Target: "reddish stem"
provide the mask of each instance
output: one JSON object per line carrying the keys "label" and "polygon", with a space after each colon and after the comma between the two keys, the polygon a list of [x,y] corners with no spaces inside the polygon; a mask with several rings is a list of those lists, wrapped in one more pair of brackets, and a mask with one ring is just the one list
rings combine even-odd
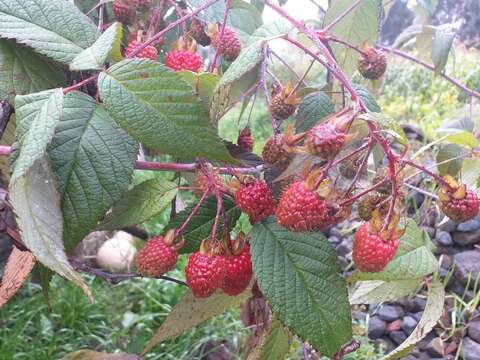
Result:
{"label": "reddish stem", "polygon": [[231,5],[231,0],[226,0],[226,7],[225,9],[223,21],[219,35],[217,39],[217,47],[215,51],[214,57],[210,66],[210,72],[213,72],[216,66],[216,64],[218,57],[220,53],[221,46],[225,30],[228,17],[228,13],[230,9]]}
{"label": "reddish stem", "polygon": [[83,80],[76,84],[69,87],[63,89],[63,91],[64,95],[68,94],[68,93],[78,89],[86,85],[91,82],[96,80],[98,78],[98,74],[95,74],[84,80]]}
{"label": "reddish stem", "polygon": [[267,64],[268,50],[268,46],[264,45],[262,49],[263,55],[263,59],[261,65],[260,77],[259,82],[264,88],[265,97],[267,104],[268,113],[272,128],[274,134],[279,134],[280,130],[278,124],[276,120],[272,114],[270,107],[271,98],[269,92],[266,80]]}
{"label": "reddish stem", "polygon": [[410,160],[403,158],[404,159],[400,159],[401,163],[414,167],[418,169],[432,177],[442,186],[447,188],[452,191],[456,189],[454,189],[439,175],[429,170],[425,167]]}
{"label": "reddish stem", "polygon": [[373,191],[388,181],[389,177],[388,176],[384,178],[384,179],[368,188],[364,190],[352,197],[345,200],[338,205],[341,207],[354,202],[368,193]]}
{"label": "reddish stem", "polygon": [[11,147],[12,146],[6,146],[0,145],[0,156],[8,156],[10,155],[12,150]]}
{"label": "reddish stem", "polygon": [[175,238],[179,237],[181,235],[192,219],[197,213],[204,202],[210,193],[211,189],[207,188],[202,195],[202,196],[185,221],[175,232]]}

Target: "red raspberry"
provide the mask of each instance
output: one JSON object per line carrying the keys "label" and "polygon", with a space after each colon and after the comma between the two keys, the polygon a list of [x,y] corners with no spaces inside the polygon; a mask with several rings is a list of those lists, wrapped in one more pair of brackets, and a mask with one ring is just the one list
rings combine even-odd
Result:
{"label": "red raspberry", "polygon": [[307,133],[305,143],[310,153],[318,156],[324,159],[332,159],[338,154],[343,147],[347,138],[344,132],[336,129],[335,125],[328,123],[322,123],[315,126]]}
{"label": "red raspberry", "polygon": [[278,222],[283,226],[292,231],[317,231],[331,224],[334,219],[334,214],[331,208],[324,198],[313,191],[308,189],[304,181],[297,181],[288,187],[283,193],[280,199],[277,209],[276,214]]}
{"label": "red raspberry", "polygon": [[158,236],[149,240],[145,245],[138,253],[136,259],[136,267],[138,272],[145,276],[156,277],[160,276],[173,269],[174,268],[178,258],[178,253],[175,248],[165,243],[163,236]]}
{"label": "red raspberry", "polygon": [[[140,58],[147,58],[153,60],[157,60],[158,52],[158,50],[154,47],[150,45],[142,49],[137,55],[136,53],[135,57]],[[125,57],[128,57],[133,53],[141,46],[142,46],[142,43],[136,40],[131,40],[124,52]]]}
{"label": "red raspberry", "polygon": [[211,39],[212,46],[216,49],[220,47],[219,51],[225,60],[229,61],[233,61],[237,58],[241,51],[242,45],[239,37],[237,33],[231,29],[225,26],[224,32],[219,45],[219,40],[218,38],[221,32],[221,28],[214,32]]}
{"label": "red raspberry", "polygon": [[477,194],[471,190],[466,190],[464,185],[463,185],[454,192],[444,190],[439,194],[440,200],[439,206],[446,216],[456,222],[464,222],[470,220],[479,214],[479,200]]}
{"label": "red raspberry", "polygon": [[199,54],[188,51],[179,50],[175,50],[169,52],[166,56],[165,62],[166,66],[170,68],[175,71],[188,70],[195,72],[199,72],[203,65],[203,60]]}
{"label": "red raspberry", "polygon": [[260,221],[275,213],[275,204],[271,190],[264,180],[253,180],[241,185],[235,194],[236,205],[244,212],[249,215],[251,223],[255,223]]}
{"label": "red raspberry", "polygon": [[358,69],[362,76],[368,79],[372,79],[373,80],[378,79],[385,73],[387,65],[387,61],[386,56],[383,51],[377,49],[372,47],[368,47],[364,52],[359,60]]}
{"label": "red raspberry", "polygon": [[247,126],[247,127],[240,131],[237,141],[237,145],[243,150],[250,152],[252,152],[254,143],[254,138],[253,140],[251,128]]}
{"label": "red raspberry", "polygon": [[197,252],[190,255],[187,265],[185,269],[187,283],[195,297],[202,298],[206,298],[212,295],[215,291],[223,285],[226,274],[226,262],[225,257]]}
{"label": "red raspberry", "polygon": [[252,277],[253,272],[250,252],[250,248],[246,243],[239,255],[226,257],[226,276],[222,289],[227,295],[234,296],[238,295],[244,291],[248,285]]}
{"label": "red raspberry", "polygon": [[387,239],[383,238],[380,234],[375,233],[371,229],[370,223],[364,223],[357,231],[353,243],[352,255],[354,263],[359,270],[365,272],[377,272],[382,271],[393,258],[397,252],[400,242],[398,237],[394,235]]}
{"label": "red raspberry", "polygon": [[128,23],[132,23],[136,16],[135,8],[128,2],[130,1],[122,0],[116,0],[113,2],[112,9],[115,17],[119,22]]}

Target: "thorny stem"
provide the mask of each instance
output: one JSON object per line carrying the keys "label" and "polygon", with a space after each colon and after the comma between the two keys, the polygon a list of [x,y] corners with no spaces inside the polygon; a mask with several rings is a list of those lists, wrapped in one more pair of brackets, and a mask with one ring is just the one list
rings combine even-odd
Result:
{"label": "thorny stem", "polygon": [[98,13],[99,20],[98,25],[98,29],[101,33],[103,31],[104,23],[104,17],[105,3],[101,3],[99,6]]}
{"label": "thorny stem", "polygon": [[[153,278],[151,277],[144,277],[143,275],[136,273],[110,273],[97,268],[90,267],[90,266],[84,263],[71,259],[70,262],[75,270],[90,274],[100,278],[110,284],[117,284],[123,281],[134,278]],[[173,282],[180,285],[187,286],[185,282],[181,280],[167,276],[161,275],[163,276],[152,277],[156,279],[160,279],[168,281]]]}
{"label": "thorny stem", "polygon": [[373,140],[369,146],[368,150],[365,154],[361,163],[349,187],[345,193],[348,196],[354,188],[356,183],[360,177],[362,171],[365,167],[367,163],[372,150],[375,143]]}
{"label": "thorny stem", "polygon": [[163,36],[172,29],[179,25],[183,23],[205,9],[209,7],[220,0],[209,0],[196,9],[190,13],[185,15],[179,19],[171,23],[166,27],[162,30],[153,36],[145,42],[129,55],[127,58],[131,58],[135,56],[148,46],[160,39]]}
{"label": "thorny stem", "polygon": [[223,22],[220,31],[218,35],[217,42],[218,45],[216,50],[215,51],[214,57],[210,66],[210,72],[213,72],[216,66],[216,64],[218,57],[220,53],[221,45],[223,38],[225,30],[228,17],[228,14],[231,7],[231,0],[226,0],[224,15]]}
{"label": "thorny stem", "polygon": [[417,187],[408,183],[403,183],[403,187],[404,186],[410,189],[423,194],[432,198],[436,200],[440,199],[439,198],[438,196],[432,193]]}
{"label": "thorny stem", "polygon": [[[409,60],[422,66],[432,71],[435,71],[435,68],[431,65],[415,57],[400,50],[390,48],[378,45],[376,47],[404,58]],[[439,75],[469,95],[473,97],[480,98],[480,93],[474,90],[469,88],[465,85],[460,82],[456,79],[442,72]]]}
{"label": "thorny stem", "polygon": [[0,145],[0,156],[6,156],[10,155],[11,151],[11,146],[6,146]]}
{"label": "thorny stem", "polygon": [[301,78],[287,62],[280,56],[275,52],[272,50],[270,50],[270,53],[280,61],[296,78],[300,80],[303,86],[308,86],[304,79]]}
{"label": "thorny stem", "polygon": [[387,175],[384,179],[379,182],[376,183],[370,187],[356,194],[352,197],[345,200],[338,205],[342,207],[350,203],[352,203],[356,201],[356,200],[373,191],[388,181],[389,177]]}
{"label": "thorny stem", "polygon": [[410,160],[404,158],[400,160],[401,163],[414,167],[424,172],[436,180],[440,185],[445,187],[451,190],[454,190],[441,176],[429,170],[425,167]]}
{"label": "thorny stem", "polygon": [[81,81],[78,83],[69,87],[63,89],[63,94],[65,95],[86,85],[93,81],[94,81],[98,78],[98,74],[95,74],[86,79]]}
{"label": "thorny stem", "polygon": [[327,35],[323,37],[325,40],[330,41],[336,42],[346,46],[351,49],[358,52],[359,54],[363,55],[366,53],[356,46],[348,42],[331,35]]}

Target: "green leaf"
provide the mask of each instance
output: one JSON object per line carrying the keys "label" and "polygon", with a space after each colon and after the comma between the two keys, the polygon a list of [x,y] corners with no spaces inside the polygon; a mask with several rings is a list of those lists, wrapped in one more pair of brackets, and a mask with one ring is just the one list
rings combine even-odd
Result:
{"label": "green leaf", "polygon": [[25,174],[29,168],[38,159],[44,156],[48,145],[53,138],[57,125],[61,119],[64,97],[62,89],[56,89],[28,95],[18,96],[15,99],[17,127],[16,131],[19,144],[17,157],[14,163],[13,172],[11,182],[14,182]]}
{"label": "green leaf", "polygon": [[438,271],[438,262],[430,249],[430,240],[426,234],[420,230],[413,220],[408,219],[405,233],[400,240],[400,245],[396,255],[393,259],[382,272],[374,273],[369,273],[357,272],[352,275],[352,280],[380,280],[385,281],[417,279]]}
{"label": "green leaf", "polygon": [[177,194],[177,184],[160,179],[154,178],[141,183],[133,188],[128,192],[113,206],[112,210],[100,224],[97,229],[106,230],[111,230],[120,229],[124,227],[140,224],[159,214],[168,207]]}
{"label": "green leaf", "polygon": [[354,89],[356,90],[359,97],[363,102],[367,108],[370,112],[380,113],[381,109],[375,99],[366,88],[359,84],[352,84]]}
{"label": "green leaf", "polygon": [[2,65],[0,68],[0,98],[8,99],[12,104],[14,99],[15,95],[22,95],[62,86],[65,80],[64,74],[62,70],[54,66],[49,62],[29,49],[14,45],[14,43],[2,39],[0,42],[0,62]]}
{"label": "green leaf", "polygon": [[133,171],[134,162],[136,158],[138,147],[135,141],[128,136],[108,115],[102,106],[97,105],[95,100],[86,94],[78,92],[72,92],[65,96],[62,121],[58,125],[55,137],[48,150],[52,164],[52,168],[58,180],[62,211],[64,218],[64,237],[67,250],[71,249],[91,231],[115,201],[119,200],[128,187]]}
{"label": "green leaf", "polygon": [[366,120],[372,121],[377,124],[378,124],[382,131],[389,134],[395,138],[399,143],[405,146],[408,146],[408,140],[402,128],[397,121],[392,118],[386,114],[374,112],[370,112],[361,116],[361,117]]}
{"label": "green leaf", "polygon": [[257,343],[254,349],[248,356],[247,360],[283,360],[290,350],[291,341],[289,336],[278,319],[273,319],[266,330],[261,334]]}
{"label": "green leaf", "polygon": [[[437,165],[439,173],[443,176],[448,175],[454,176],[458,174],[462,167],[463,159],[458,157],[465,154],[467,151],[460,146],[456,144],[446,144],[441,147],[438,152],[436,158]],[[449,160],[453,158],[455,160]]]}
{"label": "green leaf", "polygon": [[148,343],[142,353],[142,355],[152,350],[155,345],[165,340],[175,338],[180,335],[186,330],[190,329],[215,316],[221,314],[231,307],[238,305],[245,301],[252,292],[248,289],[238,296],[228,296],[218,291],[210,297],[206,299],[195,298],[189,290],[170,312],[162,324],[157,330],[153,338]]}
{"label": "green leaf", "polygon": [[99,34],[94,23],[69,1],[35,0],[0,0],[0,37],[14,39],[18,42],[34,48],[38,52],[54,60],[67,64],[71,62],[75,56],[94,43]]}
{"label": "green leaf", "polygon": [[302,104],[299,105],[296,117],[296,132],[305,132],[309,130],[323,119],[335,111],[333,103],[330,99],[325,93],[321,92],[316,92],[305,97]]}
{"label": "green leaf", "polygon": [[472,132],[461,131],[463,132],[458,132],[451,135],[448,135],[445,140],[452,143],[473,148],[474,148],[478,147],[480,143],[479,143],[478,139],[474,136]]}
{"label": "green leaf", "polygon": [[288,24],[283,19],[262,26],[253,33],[248,42],[236,60],[231,64],[218,83],[214,91],[211,102],[210,117],[215,125],[231,106],[237,102],[245,92],[253,86],[258,80],[259,65],[264,57],[264,46],[267,41],[278,36],[287,34],[291,31],[292,26]]}
{"label": "green leaf", "polygon": [[188,70],[177,72],[184,80],[191,84],[191,86],[195,89],[196,93],[200,98],[202,102],[204,108],[207,112],[209,110],[211,98],[214,90],[219,80],[219,75],[211,73],[203,72],[205,73],[195,73]]}
{"label": "green leaf", "polygon": [[433,40],[432,51],[432,61],[434,65],[436,75],[440,74],[444,69],[447,63],[449,54],[456,34],[456,28],[450,24],[444,24],[436,28],[435,36]]}
{"label": "green leaf", "polygon": [[108,59],[115,61],[119,61],[122,59],[121,48],[121,42],[123,34],[123,28],[121,23],[115,22],[100,36],[94,44],[80,53],[75,57],[70,65],[70,70],[74,71],[89,70],[100,70]]}
{"label": "green leaf", "polygon": [[[209,197],[201,206],[197,214],[188,225],[183,233],[183,236],[185,240],[185,245],[180,251],[181,254],[194,252],[199,249],[201,241],[210,236],[211,231],[214,223],[217,208],[216,203],[216,199],[213,197]],[[241,214],[240,210],[236,206],[235,202],[224,196],[223,201],[224,209],[228,218],[228,224],[230,228],[234,227]],[[167,229],[175,229],[180,227],[186,220],[193,209],[194,205],[189,206],[189,207],[177,214],[175,218],[168,224]],[[218,223],[218,231],[220,234],[223,230],[223,216]]]}
{"label": "green leaf", "polygon": [[396,300],[414,293],[422,284],[424,279],[419,278],[417,279],[396,280],[390,281],[361,281],[356,284],[355,288],[350,295],[350,304],[377,304]]}
{"label": "green leaf", "polygon": [[381,360],[385,360],[400,359],[407,355],[415,346],[419,342],[430,332],[437,323],[442,315],[444,306],[445,294],[443,285],[439,280],[434,280],[429,284],[427,302],[422,316],[417,326],[406,340]]}
{"label": "green leaf", "polygon": [[251,235],[251,249],[254,271],[260,287],[267,299],[273,311],[284,324],[288,326],[290,330],[309,343],[324,355],[331,357],[352,337],[351,318],[345,279],[341,276],[336,254],[324,236],[318,233],[292,233],[278,225],[273,219],[269,218],[264,222],[256,224],[253,228]]}
{"label": "green leaf", "polygon": [[233,161],[220,139],[215,130],[209,123],[208,115],[203,109],[200,101],[195,95],[191,86],[177,74],[169,70],[161,64],[147,59],[137,59],[128,59],[116,64],[100,74],[98,82],[100,93],[107,110],[114,120],[128,133],[147,146],[175,156],[187,158],[196,157],[206,157],[213,160]]}
{"label": "green leaf", "polygon": [[[348,39],[349,43],[361,47],[364,41],[368,41],[369,45],[374,45],[378,40],[381,9],[381,0],[364,0],[342,19],[332,27],[331,33],[341,39]],[[357,68],[359,55],[356,51],[339,44],[332,46],[334,54],[340,66],[348,76],[351,76]],[[328,25],[333,21],[348,8],[352,5],[352,0],[335,0],[328,9],[324,21],[324,25]]]}
{"label": "green leaf", "polygon": [[117,353],[111,354],[103,352],[99,352],[87,349],[82,349],[84,350],[80,350],[70,353],[66,354],[61,360],[142,360],[139,356],[133,354],[121,353]]}
{"label": "green leaf", "polygon": [[475,157],[471,159],[469,158],[464,159],[462,167],[462,181],[468,188],[475,189],[478,187],[478,181],[480,178],[480,158]]}
{"label": "green leaf", "polygon": [[10,200],[15,212],[22,239],[27,247],[35,256],[37,260],[47,267],[77,284],[89,298],[90,302],[94,302],[92,296],[87,286],[80,277],[73,269],[68,261],[64,250],[62,238],[63,228],[63,222],[60,207],[60,198],[56,186],[56,182],[45,156],[37,159],[22,176],[18,177],[15,182],[11,182],[9,188]]}

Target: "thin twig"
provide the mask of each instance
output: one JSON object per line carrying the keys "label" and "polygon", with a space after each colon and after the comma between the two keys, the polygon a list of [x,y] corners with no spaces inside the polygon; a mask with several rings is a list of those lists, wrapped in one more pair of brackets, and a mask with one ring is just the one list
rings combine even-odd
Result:
{"label": "thin twig", "polygon": [[322,30],[322,32],[326,33],[328,32],[339,22],[352,11],[364,0],[356,0],[351,6],[346,9],[340,14],[330,23],[325,27]]}
{"label": "thin twig", "polygon": [[214,57],[210,66],[210,72],[213,72],[216,66],[216,64],[218,57],[219,56],[222,42],[225,31],[226,25],[228,18],[228,14],[231,7],[231,0],[226,0],[224,15],[223,22],[219,33],[217,39],[217,47],[215,50]]}

